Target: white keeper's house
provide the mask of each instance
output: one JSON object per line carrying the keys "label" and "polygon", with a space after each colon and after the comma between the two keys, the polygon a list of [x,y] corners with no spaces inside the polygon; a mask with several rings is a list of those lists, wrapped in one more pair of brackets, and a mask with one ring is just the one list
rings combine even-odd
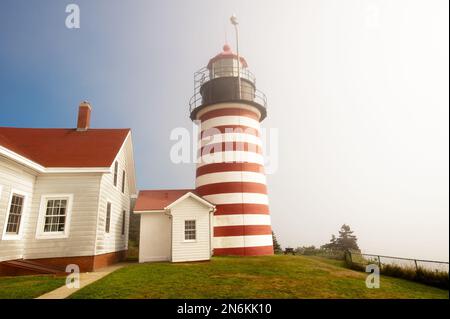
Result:
{"label": "white keeper's house", "polygon": [[130,210],[130,200],[136,193],[132,138],[130,129],[90,129],[91,106],[86,101],[79,106],[77,127],[65,129],[0,127],[0,274],[7,275],[64,271],[68,264],[77,264],[81,271],[90,271],[118,261],[125,257],[128,246],[128,225]]}

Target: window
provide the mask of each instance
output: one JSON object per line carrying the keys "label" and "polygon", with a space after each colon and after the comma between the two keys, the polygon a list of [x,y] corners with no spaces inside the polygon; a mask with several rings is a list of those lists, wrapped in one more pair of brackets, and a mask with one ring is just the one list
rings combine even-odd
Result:
{"label": "window", "polygon": [[189,241],[192,240],[196,240],[196,221],[194,220],[185,220],[185,240]]}
{"label": "window", "polygon": [[123,170],[122,175],[122,183],[121,188],[123,194],[125,191],[125,183],[126,175],[125,170]]}
{"label": "window", "polygon": [[122,215],[122,227],[121,234],[124,235],[125,235],[126,218],[126,212],[127,211],[123,210]]}
{"label": "window", "polygon": [[69,236],[70,221],[73,198],[73,194],[49,194],[41,196],[41,201],[37,226],[36,233],[36,238],[39,239],[66,238]]}
{"label": "window", "polygon": [[105,232],[108,233],[110,232],[111,213],[111,204],[109,201],[107,204],[106,218],[105,225]]}
{"label": "window", "polygon": [[[211,78],[224,77],[233,76],[237,76],[238,70],[238,63],[236,58],[229,58],[227,59],[222,59],[215,61],[212,65],[212,69],[210,74]],[[242,68],[242,64],[241,62],[241,66]]]}
{"label": "window", "polygon": [[114,186],[117,186],[118,174],[118,162],[116,161],[114,165],[114,179],[113,184],[114,182]]}
{"label": "window", "polygon": [[66,218],[67,214],[67,208],[68,200],[61,198],[56,199],[51,199],[47,200],[46,209],[44,220],[44,224],[43,233],[63,233],[65,229]]}
{"label": "window", "polygon": [[20,224],[22,216],[24,201],[25,197],[22,195],[18,195],[20,194],[13,193],[10,204],[9,211],[8,220],[5,233],[7,234],[11,234],[15,235],[19,234]]}

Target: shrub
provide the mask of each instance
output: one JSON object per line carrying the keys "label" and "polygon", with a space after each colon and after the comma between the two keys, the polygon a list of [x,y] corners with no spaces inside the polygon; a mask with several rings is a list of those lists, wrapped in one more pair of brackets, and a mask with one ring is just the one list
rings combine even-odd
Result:
{"label": "shrub", "polygon": [[137,261],[139,258],[139,249],[138,242],[135,241],[130,239],[128,242],[128,248],[127,257],[127,261]]}
{"label": "shrub", "polygon": [[444,289],[449,289],[449,276],[448,272],[428,269],[421,267],[416,268],[414,267],[403,267],[398,265],[394,265],[386,264],[387,265],[382,265],[381,274],[389,276],[401,278],[414,281]]}
{"label": "shrub", "polygon": [[332,249],[317,248],[314,246],[306,246],[302,247],[299,247],[295,249],[296,254],[308,256],[318,256],[333,259],[343,260],[344,258],[344,251],[340,250]]}

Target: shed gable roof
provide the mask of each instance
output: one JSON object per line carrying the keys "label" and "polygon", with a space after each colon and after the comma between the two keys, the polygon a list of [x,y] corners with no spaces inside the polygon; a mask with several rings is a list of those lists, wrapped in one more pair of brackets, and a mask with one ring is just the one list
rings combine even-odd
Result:
{"label": "shed gable roof", "polygon": [[144,190],[140,191],[133,211],[137,212],[158,211],[172,208],[179,201],[181,201],[189,196],[191,196],[204,204],[213,207],[215,206],[196,194],[194,189],[175,189],[173,190]]}

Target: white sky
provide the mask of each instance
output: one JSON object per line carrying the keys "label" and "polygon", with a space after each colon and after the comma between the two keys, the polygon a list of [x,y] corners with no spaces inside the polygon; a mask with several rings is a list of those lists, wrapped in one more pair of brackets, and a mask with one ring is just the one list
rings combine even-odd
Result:
{"label": "white sky", "polygon": [[[143,34],[130,32],[130,26],[118,31],[132,52],[123,56],[140,62],[123,66],[127,69],[132,68],[133,77],[150,87],[156,85],[159,91],[150,95],[145,88],[128,87],[123,102],[141,108],[134,115],[138,128],[134,132],[140,188],[192,187],[194,182],[194,165],[174,165],[169,161],[170,131],[177,126],[191,127],[187,111],[187,102],[192,93],[192,74],[222,49],[226,30],[229,41],[233,45],[233,31],[228,19],[231,13],[236,13],[240,20],[241,52],[247,59],[250,69],[256,74],[258,87],[269,97],[268,116],[263,125],[267,128],[278,128],[280,137],[278,171],[268,177],[268,182],[273,228],[283,246],[322,245],[346,222],[352,227],[359,239],[360,246],[365,252],[398,256],[448,260],[449,242],[449,159],[448,138],[449,128],[448,1],[388,0],[384,1],[354,0],[292,0],[274,1],[194,1],[182,9],[175,0],[163,8],[158,6],[136,15],[137,7],[118,8],[122,15],[132,17],[136,26],[145,25],[158,34],[150,40]],[[145,56],[159,51],[165,57],[153,57],[155,61],[144,62]],[[140,53],[132,50],[142,45],[146,48]],[[152,71],[157,84],[149,80]]]}
{"label": "white sky", "polygon": [[193,92],[193,74],[222,49],[226,32],[231,43],[234,36],[228,18],[234,12],[240,20],[241,49],[257,79],[257,85],[268,97],[268,116],[262,125],[279,130],[279,170],[268,177],[268,184],[273,228],[282,246],[322,245],[346,222],[354,229],[364,252],[407,257],[448,260],[449,244],[449,19],[448,0],[224,0],[112,1],[92,1],[78,0],[81,10],[81,27],[78,31],[65,29],[65,4],[60,1],[35,2],[7,1],[0,12],[1,40],[4,45],[0,51],[0,105],[15,105],[2,111],[1,125],[48,126],[74,126],[76,105],[86,97],[93,105],[92,126],[97,127],[132,127],[139,189],[194,187],[195,168],[193,164],[177,165],[170,162],[170,131],[176,127],[192,127],[188,115],[188,101]]}

